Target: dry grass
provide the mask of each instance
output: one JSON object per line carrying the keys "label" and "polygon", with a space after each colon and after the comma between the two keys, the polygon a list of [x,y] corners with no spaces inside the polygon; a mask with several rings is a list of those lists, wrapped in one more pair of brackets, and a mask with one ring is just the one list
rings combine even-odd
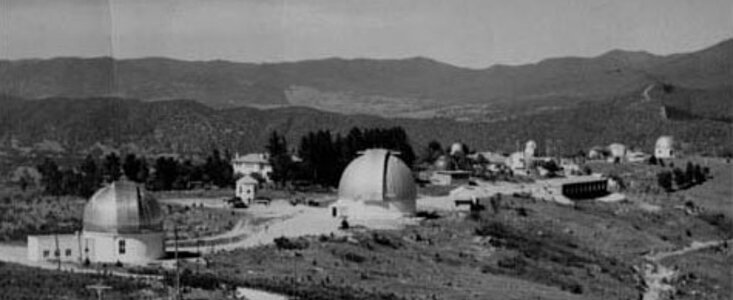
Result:
{"label": "dry grass", "polygon": [[65,233],[70,233],[81,229],[81,223],[84,204],[84,200],[76,197],[58,197],[41,195],[39,191],[22,191],[18,189],[5,187],[0,193],[0,241],[25,241],[27,235],[32,234]]}
{"label": "dry grass", "polygon": [[685,254],[685,255],[667,258],[662,261],[665,265],[675,267],[678,271],[678,276],[673,282],[678,291],[674,299],[729,299],[733,292],[733,248],[729,247],[715,247],[713,248],[704,250]]}

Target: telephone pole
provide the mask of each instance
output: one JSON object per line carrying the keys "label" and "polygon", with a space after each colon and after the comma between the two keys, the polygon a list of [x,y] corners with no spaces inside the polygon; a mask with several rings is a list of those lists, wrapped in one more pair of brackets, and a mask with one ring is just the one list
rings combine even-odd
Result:
{"label": "telephone pole", "polygon": [[180,282],[180,270],[178,242],[178,228],[177,224],[174,228],[175,253],[176,275],[176,280],[175,284],[176,292],[176,299],[180,300],[181,299],[182,299],[181,295]]}

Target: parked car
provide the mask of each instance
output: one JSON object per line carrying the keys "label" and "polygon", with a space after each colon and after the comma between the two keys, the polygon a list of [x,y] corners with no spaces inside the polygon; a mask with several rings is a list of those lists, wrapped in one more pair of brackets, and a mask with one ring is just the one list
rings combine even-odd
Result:
{"label": "parked car", "polygon": [[267,197],[261,196],[257,196],[253,201],[254,204],[263,204],[269,206],[272,200],[272,199]]}
{"label": "parked car", "polygon": [[230,207],[235,208],[248,208],[248,206],[241,198],[237,197],[235,197],[225,200]]}

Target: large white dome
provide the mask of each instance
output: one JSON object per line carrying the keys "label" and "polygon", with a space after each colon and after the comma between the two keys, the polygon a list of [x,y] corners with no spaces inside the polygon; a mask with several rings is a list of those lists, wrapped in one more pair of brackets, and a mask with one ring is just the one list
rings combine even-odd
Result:
{"label": "large white dome", "polygon": [[405,163],[388,150],[382,149],[369,149],[350,163],[343,172],[339,185],[339,201],[357,201],[368,205],[372,204],[383,206],[393,205],[403,213],[414,213],[416,209],[416,188],[412,172]]}
{"label": "large white dome", "polygon": [[84,210],[83,229],[88,232],[135,233],[163,231],[163,216],[158,202],[145,192],[144,188],[137,184],[123,179],[112,183],[100,189],[91,197]]}

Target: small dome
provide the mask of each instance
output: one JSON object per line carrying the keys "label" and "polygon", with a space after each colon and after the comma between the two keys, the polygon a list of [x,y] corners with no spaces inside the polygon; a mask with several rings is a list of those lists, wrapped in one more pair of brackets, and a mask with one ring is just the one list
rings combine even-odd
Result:
{"label": "small dome", "polygon": [[673,137],[669,136],[662,136],[657,139],[656,143],[655,148],[666,149],[670,149],[674,148],[674,141]]}
{"label": "small dome", "polygon": [[457,143],[452,144],[450,151],[450,155],[455,156],[453,155],[458,155],[465,154],[464,151],[464,145],[461,143],[455,142]]}
{"label": "small dome", "polygon": [[414,213],[416,209],[416,188],[411,170],[401,160],[388,150],[382,149],[369,149],[350,163],[343,172],[339,185],[339,200],[359,201],[368,204],[394,204],[401,212]]}
{"label": "small dome", "polygon": [[144,188],[135,183],[123,179],[112,183],[98,190],[90,199],[84,208],[83,231],[98,232],[127,233],[139,233],[149,231],[163,231],[163,215],[157,201],[145,192]]}
{"label": "small dome", "polygon": [[449,168],[449,163],[447,158],[445,155],[441,155],[435,162],[434,165],[437,170],[448,170]]}

